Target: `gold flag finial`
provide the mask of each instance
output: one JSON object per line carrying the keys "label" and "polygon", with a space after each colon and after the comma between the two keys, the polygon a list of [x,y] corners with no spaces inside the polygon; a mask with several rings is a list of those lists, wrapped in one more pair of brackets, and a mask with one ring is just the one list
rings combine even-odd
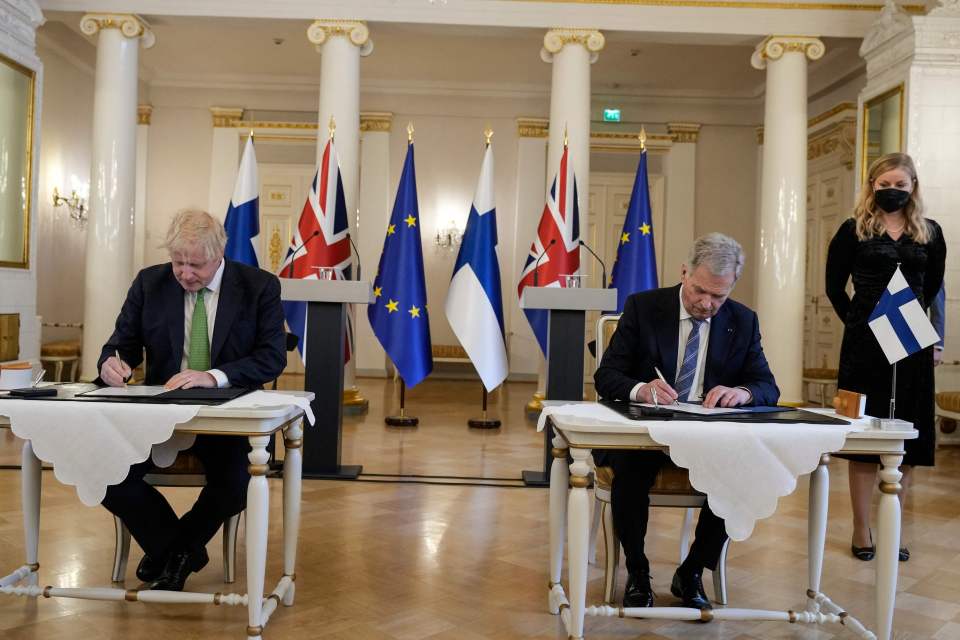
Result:
{"label": "gold flag finial", "polygon": [[335,119],[333,115],[331,115],[329,121],[328,126],[329,138],[333,140],[336,129],[336,124]]}
{"label": "gold flag finial", "polygon": [[641,151],[645,151],[645,144],[647,136],[644,125],[641,125],[641,129],[638,138],[640,143]]}
{"label": "gold flag finial", "polygon": [[408,143],[412,143],[413,141],[414,128],[412,124],[412,122],[408,122],[407,128],[408,142]]}
{"label": "gold flag finial", "polygon": [[493,133],[494,133],[491,127],[487,126],[484,132],[485,142],[486,146],[490,146]]}
{"label": "gold flag finial", "polygon": [[566,124],[565,125],[563,137],[563,143],[564,147],[568,146],[568,128]]}

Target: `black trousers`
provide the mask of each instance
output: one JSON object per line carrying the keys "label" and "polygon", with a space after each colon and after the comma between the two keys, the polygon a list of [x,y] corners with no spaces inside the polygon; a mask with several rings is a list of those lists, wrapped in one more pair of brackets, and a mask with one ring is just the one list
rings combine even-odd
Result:
{"label": "black trousers", "polygon": [[154,558],[162,558],[172,552],[186,551],[195,553],[203,549],[225,521],[245,508],[247,486],[249,478],[247,453],[251,450],[246,437],[198,435],[190,451],[198,457],[204,466],[207,484],[201,490],[197,500],[191,509],[179,518],[161,493],[142,479],[155,467],[149,459],[132,466],[126,479],[121,484],[109,486],[102,504],[112,513],[121,518],[133,537],[146,554]]}
{"label": "black trousers", "polygon": [[[649,573],[649,563],[644,551],[644,543],[649,517],[649,492],[662,465],[670,459],[662,451],[609,451],[606,460],[613,468],[615,473],[611,494],[611,502],[614,526],[624,550],[627,568],[630,573]],[[716,516],[705,503],[701,510],[693,542],[682,568],[692,571],[702,571],[705,567],[714,570],[727,537],[723,520]]]}

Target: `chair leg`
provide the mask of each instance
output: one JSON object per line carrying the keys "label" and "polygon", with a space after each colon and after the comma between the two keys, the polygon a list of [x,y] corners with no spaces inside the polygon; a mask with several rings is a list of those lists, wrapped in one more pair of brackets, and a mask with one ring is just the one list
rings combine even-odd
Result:
{"label": "chair leg", "polygon": [[596,557],[597,535],[600,525],[600,521],[603,509],[603,503],[595,497],[593,504],[593,510],[591,526],[589,531],[588,548],[588,563],[592,565],[596,565]]}
{"label": "chair leg", "polygon": [[235,514],[227,519],[223,526],[223,549],[224,581],[227,585],[235,582],[237,535],[240,517],[240,514]]}
{"label": "chair leg", "polygon": [[693,523],[693,514],[694,510],[691,506],[685,509],[685,510],[681,533],[679,555],[680,560],[679,561],[681,565],[688,555],[690,544],[691,530]]}
{"label": "chair leg", "polygon": [[727,605],[726,562],[730,540],[728,537],[722,548],[718,561],[716,570],[712,572],[714,591],[714,600],[721,605]]}
{"label": "chair leg", "polygon": [[120,518],[114,515],[115,533],[115,553],[112,577],[112,582],[124,582],[129,555],[130,539],[130,533]]}
{"label": "chair leg", "polygon": [[620,546],[613,524],[612,510],[609,503],[600,503],[601,518],[605,548],[604,602],[612,604],[616,590],[617,572],[619,564]]}

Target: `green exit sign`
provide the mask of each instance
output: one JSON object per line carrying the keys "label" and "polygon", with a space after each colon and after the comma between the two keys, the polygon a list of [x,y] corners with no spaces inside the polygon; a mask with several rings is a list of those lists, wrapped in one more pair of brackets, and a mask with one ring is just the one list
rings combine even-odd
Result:
{"label": "green exit sign", "polygon": [[603,120],[606,122],[621,122],[621,110],[618,108],[604,108],[603,113]]}

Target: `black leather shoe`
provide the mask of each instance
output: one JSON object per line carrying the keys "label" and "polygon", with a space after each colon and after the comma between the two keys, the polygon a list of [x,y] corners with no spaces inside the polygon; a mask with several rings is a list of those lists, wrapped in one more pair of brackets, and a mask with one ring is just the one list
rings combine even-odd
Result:
{"label": "black leather shoe", "polygon": [[654,604],[654,594],[651,587],[650,577],[649,573],[629,573],[624,593],[623,604],[623,608],[638,607],[652,607]]}
{"label": "black leather shoe", "polygon": [[875,546],[872,540],[872,531],[869,531],[870,545],[865,547],[858,547],[852,544],[851,545],[851,552],[856,558],[862,561],[870,561],[874,559],[875,555]]}
{"label": "black leather shoe", "polygon": [[691,608],[702,609],[712,609],[712,605],[706,595],[702,583],[701,572],[686,573],[678,569],[674,574],[671,585],[671,593],[676,597],[682,600],[683,606]]}
{"label": "black leather shoe", "polygon": [[145,554],[139,563],[136,570],[136,577],[141,581],[145,583],[149,583],[158,579],[162,573],[166,563],[166,555],[162,558],[155,558]]}
{"label": "black leather shoe", "polygon": [[205,550],[194,553],[184,551],[170,553],[161,575],[149,585],[151,590],[182,591],[190,573],[199,571],[208,563],[209,559]]}

